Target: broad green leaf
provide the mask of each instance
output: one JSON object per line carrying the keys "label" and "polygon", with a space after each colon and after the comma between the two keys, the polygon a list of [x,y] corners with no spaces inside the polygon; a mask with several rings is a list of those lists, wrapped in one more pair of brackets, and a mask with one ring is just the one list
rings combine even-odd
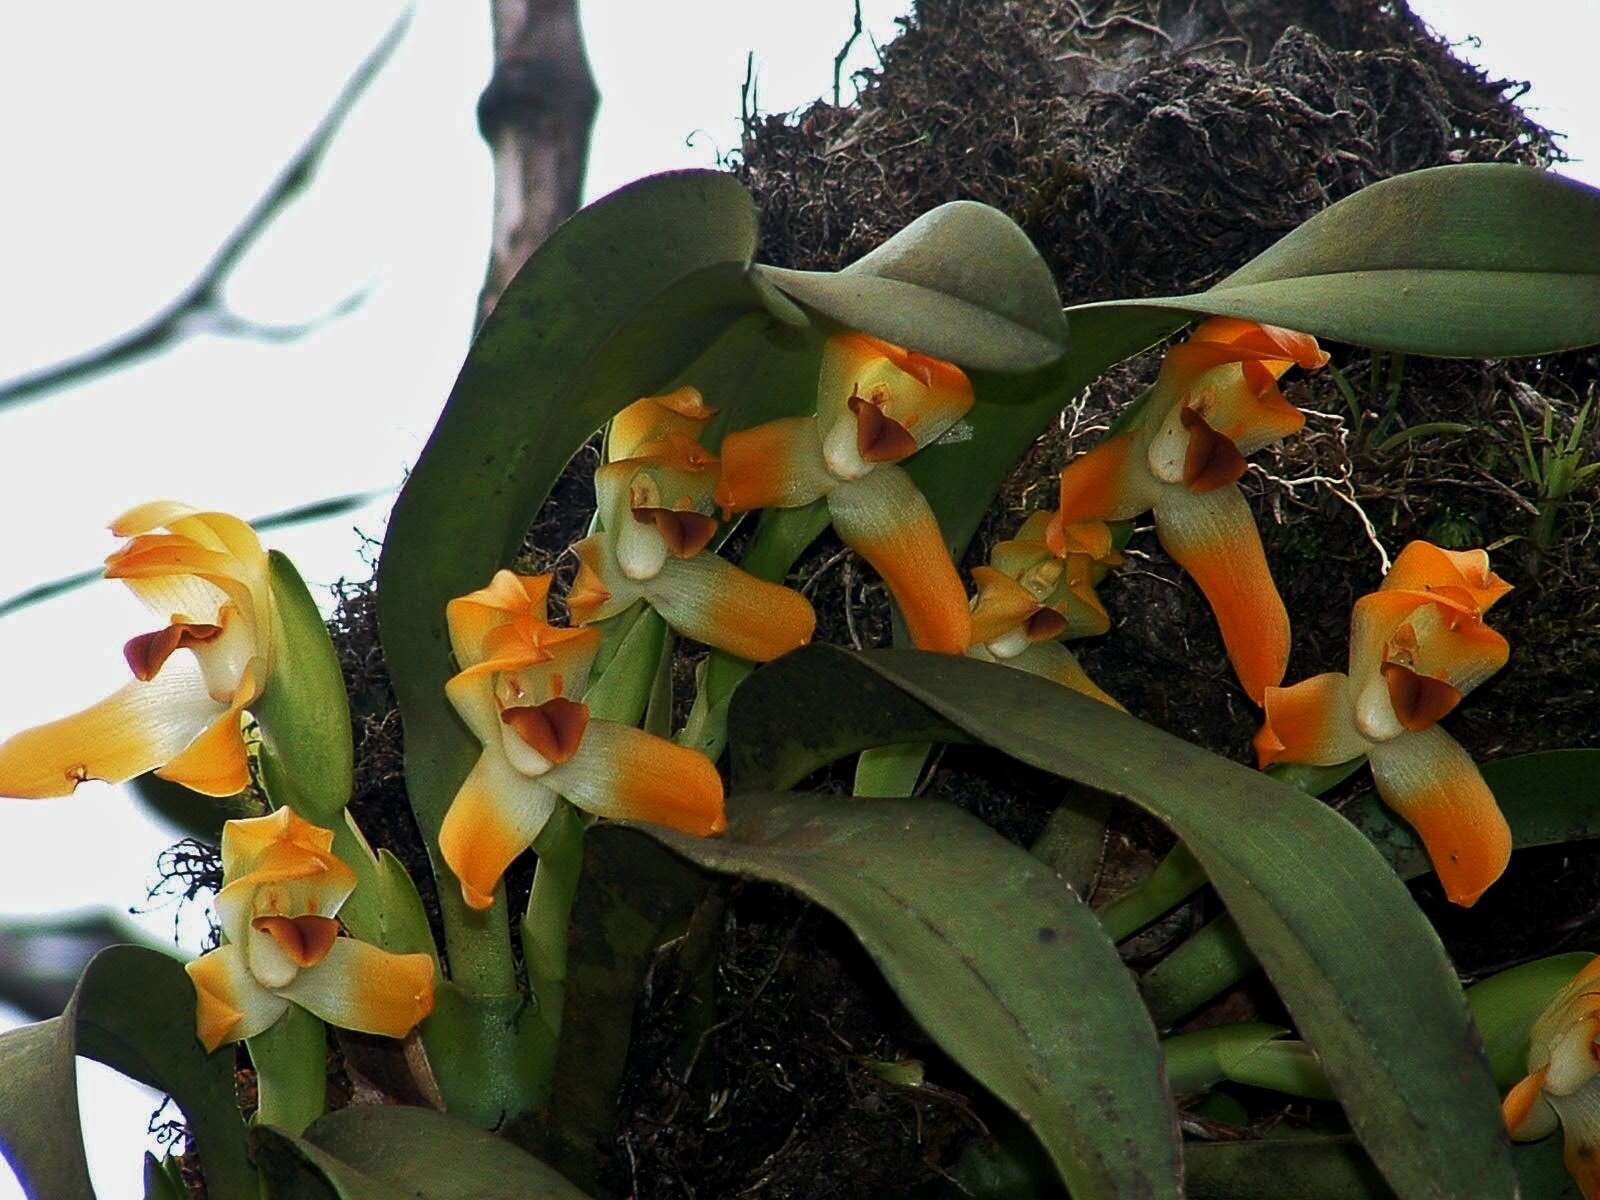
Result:
{"label": "broad green leaf", "polygon": [[[1439,941],[1381,856],[1341,816],[1304,794],[1044,680],[978,661],[909,651],[852,654],[830,647],[809,647],[761,670],[738,692],[733,713],[734,742],[802,743],[804,748],[780,753],[785,769],[775,777],[746,769],[746,785],[782,786],[854,745],[928,739],[940,720],[1026,763],[1131,801],[1170,825],[1202,864],[1279,991],[1302,1034],[1315,1046],[1355,1129],[1403,1197],[1511,1197],[1515,1191],[1499,1130],[1498,1096],[1471,1031],[1466,1006]],[[790,698],[804,679],[805,690],[830,696],[825,706],[794,706]]]}
{"label": "broad green leaf", "polygon": [[353,788],[353,750],[349,706],[337,655],[322,617],[299,574],[287,557],[274,550],[269,556],[274,609],[272,674],[260,699],[251,708],[260,728],[262,769],[268,793],[277,806],[289,805],[309,821],[333,828],[340,820]]}
{"label": "broad green leaf", "polygon": [[[96,955],[113,946],[145,942],[145,935],[120,913],[108,910],[75,912],[34,917],[16,916],[0,921],[0,1001],[38,1021],[59,1015],[70,1001],[85,968]],[[150,944],[146,949],[168,955],[169,949]]]}
{"label": "broad green leaf", "polygon": [[[484,585],[496,569],[510,562],[536,512],[570,457],[612,414],[639,396],[659,392],[739,318],[762,305],[746,273],[756,238],[755,212],[746,191],[731,176],[698,170],[647,178],[585,209],[559,228],[519,272],[479,331],[442,415],[395,506],[379,567],[379,613],[385,651],[405,727],[408,790],[425,838],[436,853],[439,823],[479,750],[444,698],[443,684],[453,671],[443,617],[447,601]],[[434,853],[443,893],[453,893],[448,872]]]}
{"label": "broad green leaf", "polygon": [[729,833],[720,839],[697,839],[650,827],[644,831],[707,870],[786,885],[841,918],[869,951],[912,1015],[956,1062],[1030,1124],[1075,1198],[1180,1196],[1176,1119],[1153,1031],[1114,949],[1091,915],[1046,866],[953,806],[910,800],[743,794],[729,798]]}
{"label": "broad green leaf", "polygon": [[265,1126],[254,1132],[271,1200],[585,1200],[584,1195],[549,1167],[503,1139],[431,1110],[402,1106],[358,1106],[327,1114],[298,1137]]}
{"label": "broad green leaf", "polygon": [[1088,304],[1066,310],[1075,342],[1084,335],[1078,322],[1105,313],[1129,313],[1134,341],[1160,329],[1162,319],[1180,323],[1191,316],[1224,315],[1282,325],[1333,340],[1381,349],[1447,357],[1507,357],[1549,353],[1600,343],[1600,191],[1550,172],[1508,164],[1465,164],[1432,168],[1384,180],[1347,197],[1309,220],[1209,290],[1193,295]]}
{"label": "broad green leaf", "polygon": [[[1262,1140],[1189,1143],[1184,1147],[1189,1200],[1344,1200],[1393,1200],[1394,1194],[1353,1137],[1287,1136]],[[1536,1143],[1514,1146],[1512,1158],[1524,1200],[1581,1200],[1580,1192],[1565,1171],[1561,1158],[1560,1136]],[[1466,1191],[1450,1195],[1475,1198],[1480,1192]]]}
{"label": "broad green leaf", "polygon": [[[1592,785],[1600,766],[1600,750],[1577,749],[1539,752],[1484,764],[1481,770],[1508,821],[1516,849],[1600,838],[1600,798]],[[1173,1023],[1246,977],[1258,966],[1231,916],[1223,915],[1203,927],[1142,977],[1140,987],[1159,1025]],[[1365,835],[1403,880],[1430,873],[1432,867],[1418,838],[1376,796],[1369,794],[1344,807],[1340,812]]]}
{"label": "broad green leaf", "polygon": [[30,1196],[60,1200],[93,1200],[80,1129],[75,1064],[80,1052],[172,1097],[182,1109],[205,1166],[208,1194],[214,1200],[257,1200],[257,1181],[247,1153],[244,1128],[234,1096],[232,1051],[207,1056],[195,1037],[195,993],[181,965],[166,955],[138,947],[120,946],[101,951],[86,969],[63,1015],[0,1035],[0,1146]]}
{"label": "broad green leaf", "polygon": [[840,323],[974,369],[1004,371],[1031,371],[1059,359],[1066,345],[1066,327],[1051,272],[1020,227],[997,209],[972,201],[953,201],[931,210],[864,257],[836,273],[757,266],[756,274],[794,299]]}

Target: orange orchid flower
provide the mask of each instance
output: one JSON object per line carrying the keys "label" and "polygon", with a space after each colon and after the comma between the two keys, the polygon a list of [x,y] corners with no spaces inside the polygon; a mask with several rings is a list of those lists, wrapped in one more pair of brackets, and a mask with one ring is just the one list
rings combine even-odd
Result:
{"label": "orange orchid flower", "polygon": [[1053,553],[1045,538],[1053,515],[1037,511],[1024,522],[1015,539],[998,543],[991,553],[989,565],[971,571],[978,591],[971,608],[972,638],[966,654],[984,661],[999,662],[1054,681],[1113,707],[1122,707],[1092,681],[1062,639],[1100,635],[1110,628],[1110,619],[1094,588],[1105,568],[1123,561],[1113,548],[1110,530],[1103,522],[1082,523],[1065,529],[1060,543],[1070,548],[1063,557]]}
{"label": "orange orchid flower", "polygon": [[705,837],[725,829],[722,780],[708,757],[628,726],[591,718],[582,700],[600,637],[598,630],[558,628],[547,623],[548,575],[522,576],[501,569],[486,588],[451,601],[446,610],[451,641],[461,672],[446,684],[449,700],[485,748],[446,814],[440,834],[442,855],[459,879],[465,901],[479,910],[492,904],[494,890],[509,863],[533,843],[561,797],[597,816],[649,821]]}
{"label": "orange orchid flower", "polygon": [[1552,1134],[1559,1123],[1564,1133],[1564,1160],[1567,1170],[1579,1186],[1586,1200],[1600,1200],[1600,960],[1598,956],[1581,969],[1532,1025],[1527,1063],[1528,1075],[1508,1092],[1501,1108],[1508,1132],[1516,1141],[1536,1141]]}
{"label": "orange orchid flower", "polygon": [[856,332],[831,337],[824,350],[815,415],[777,420],[728,435],[722,444],[722,476],[715,497],[727,512],[769,507],[800,507],[825,496],[836,532],[881,574],[899,605],[916,646],[954,654],[963,653],[971,637],[966,594],[929,503],[899,463],[939,438],[968,411],[975,400],[969,378],[956,366]]}
{"label": "orange orchid flower", "polygon": [[601,530],[573,546],[581,567],[567,600],[573,621],[583,625],[615,615],[643,598],[678,633],[751,661],[768,661],[809,642],[815,627],[815,613],[798,592],[750,575],[707,549],[718,528],[714,495],[719,475],[718,462],[691,437],[691,427],[707,419],[713,410],[673,395],[637,401],[614,417],[608,448],[628,455],[599,467],[594,478]]}
{"label": "orange orchid flower", "polygon": [[80,713],[22,732],[0,744],[0,797],[43,798],[70,795],[81,782],[93,779],[119,783],[155,769],[163,777],[210,796],[234,795],[250,783],[240,716],[261,695],[272,666],[272,600],[267,556],[250,525],[225,513],[201,511],[173,501],[154,501],[131,510],[112,523],[112,533],[130,540],[106,560],[106,578],[121,579],[165,624],[126,643],[123,654],[135,679],[111,696]]}
{"label": "orange orchid flower", "polygon": [[337,913],[357,885],[353,871],[332,853],[333,832],[309,823],[286,807],[264,817],[227,821],[222,835],[223,883],[216,905],[225,943],[185,966],[197,992],[197,1035],[209,1053],[226,1043],[256,1036],[274,1025],[292,1003],[329,1023],[353,1031],[403,1037],[432,1011],[435,967],[427,954],[394,954],[341,934]]}
{"label": "orange orchid flower", "polygon": [[1483,623],[1483,614],[1512,588],[1490,570],[1486,551],[1452,552],[1420,540],[1405,546],[1378,590],[1363,597],[1354,606],[1348,673],[1326,673],[1287,688],[1268,687],[1265,696],[1265,723],[1254,740],[1260,767],[1277,762],[1332,765],[1367,755],[1379,794],[1415,828],[1451,901],[1467,907],[1474,903],[1505,869],[1512,845],[1509,828],[1481,774],[1463,748],[1437,725],[1467,694],[1506,663],[1510,649],[1504,637]]}
{"label": "orange orchid flower", "polygon": [[1265,688],[1281,682],[1289,658],[1289,619],[1268,569],[1254,518],[1236,482],[1246,470],[1245,457],[1301,429],[1305,417],[1283,397],[1276,382],[1292,365],[1314,370],[1329,358],[1310,335],[1230,318],[1212,318],[1200,324],[1188,341],[1169,350],[1150,398],[1134,425],[1073,460],[1061,474],[1059,523],[1127,519],[1152,510],[1161,544],[1202,589],[1216,616],[1230,658],[1246,693],[1259,704]]}

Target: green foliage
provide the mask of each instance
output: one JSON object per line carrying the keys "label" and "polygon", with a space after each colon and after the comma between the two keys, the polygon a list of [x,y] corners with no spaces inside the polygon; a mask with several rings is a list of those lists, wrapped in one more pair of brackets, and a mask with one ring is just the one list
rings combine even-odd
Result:
{"label": "green foliage", "polygon": [[[800,746],[746,760],[745,786],[780,786],[860,745],[949,738],[954,729],[1038,767],[1131,801],[1173,827],[1203,866],[1306,1037],[1317,1050],[1356,1130],[1401,1195],[1513,1195],[1512,1175],[1500,1141],[1497,1098],[1481,1053],[1473,1047],[1466,1008],[1438,940],[1380,856],[1341,817],[1303,793],[1180,741],[1115,710],[1036,678],[989,664],[903,650],[853,655],[828,647],[810,647],[758,672],[735,699],[734,740]],[[780,762],[779,775],[761,770],[761,758]],[[795,705],[806,697],[827,697],[827,704]]]}
{"label": "green foliage", "polygon": [[508,1142],[441,1113],[403,1106],[362,1106],[343,1109],[323,1117],[298,1137],[269,1127],[256,1130],[255,1138],[270,1200],[585,1200],[585,1196],[556,1172]]}
{"label": "green foliage", "polygon": [[729,834],[711,841],[651,828],[648,833],[697,864],[717,872],[784,884],[841,917],[861,941],[914,1017],[961,1066],[1030,1124],[1075,1197],[1180,1196],[1176,1121],[1152,1027],[1112,946],[1088,911],[1043,864],[955,807],[912,800],[863,801],[816,796],[742,794],[729,800]]}
{"label": "green foliage", "polygon": [[246,1150],[244,1126],[234,1099],[232,1054],[206,1055],[195,1036],[195,993],[182,967],[169,956],[137,947],[120,946],[101,951],[87,967],[63,1015],[0,1035],[0,1124],[0,1145],[30,1195],[58,1200],[94,1200],[80,1134],[75,1058],[83,1053],[173,1098],[183,1111],[206,1169],[208,1193],[214,1200],[257,1200],[257,1181]]}

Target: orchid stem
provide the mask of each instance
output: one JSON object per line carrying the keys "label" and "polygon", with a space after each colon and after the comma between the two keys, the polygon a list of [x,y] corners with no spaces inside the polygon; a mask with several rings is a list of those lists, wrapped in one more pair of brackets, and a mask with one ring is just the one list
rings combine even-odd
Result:
{"label": "orchid stem", "polygon": [[932,743],[909,743],[871,748],[863,751],[858,757],[852,791],[855,796],[863,798],[895,798],[912,796],[933,748]]}
{"label": "orchid stem", "polygon": [[1087,900],[1092,892],[1102,862],[1108,820],[1112,806],[1111,797],[1105,793],[1079,786],[1073,786],[1047,821],[1045,828],[1030,848],[1030,853],[1050,867],[1082,898]]}
{"label": "orchid stem", "polygon": [[298,1135],[326,1110],[327,1049],[324,1022],[293,1003],[273,1026],[247,1041],[247,1048],[256,1072],[258,1100],[255,1121]]}
{"label": "orchid stem", "polygon": [[1097,914],[1112,941],[1121,942],[1173,910],[1208,883],[1206,873],[1186,846],[1179,842],[1158,865],[1153,873],[1137,886],[1101,909]]}
{"label": "orchid stem", "polygon": [[529,986],[536,1007],[535,1062],[543,1077],[534,1081],[536,1094],[547,1097],[554,1070],[563,1017],[568,958],[568,935],[571,913],[582,871],[585,822],[574,807],[564,801],[558,804],[535,843],[538,860],[527,909],[522,922],[521,933]]}

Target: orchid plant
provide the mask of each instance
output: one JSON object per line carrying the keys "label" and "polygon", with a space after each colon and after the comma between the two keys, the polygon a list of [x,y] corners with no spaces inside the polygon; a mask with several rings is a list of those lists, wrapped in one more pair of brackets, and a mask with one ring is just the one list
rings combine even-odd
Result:
{"label": "orchid plant", "polygon": [[[1565,1129],[1569,1173],[1593,1200],[1595,972],[1550,959],[1464,987],[1403,879],[1431,872],[1458,906],[1493,888],[1518,845],[1600,834],[1592,750],[1478,764],[1440,725],[1510,658],[1487,612],[1511,591],[1483,551],[1412,541],[1352,611],[1348,667],[1283,687],[1294,636],[1245,490],[1246,459],[1301,430],[1291,373],[1327,367],[1334,344],[1481,359],[1599,344],[1600,196],[1519,168],[1470,166],[1396,179],[1340,203],[1204,294],[1061,307],[1049,270],[1007,217],[970,201],[940,207],[844,272],[802,272],[754,264],[755,210],[732,177],[690,171],[644,181],[582,212],[531,259],[485,326],[392,516],[377,579],[384,661],[403,723],[408,816],[356,806],[349,702],[328,628],[293,566],[237,517],[166,501],[142,505],[112,523],[123,544],[105,566],[154,611],[159,627],[125,642],[130,681],[106,701],[0,742],[0,795],[40,799],[149,774],[252,814],[221,825],[217,944],[185,967],[152,950],[124,948],[92,961],[63,1017],[0,1036],[0,1063],[28,1081],[0,1091],[0,1142],[35,1195],[89,1196],[75,1122],[39,1121],[31,1106],[70,1113],[74,1056],[88,1052],[174,1095],[190,1123],[191,1143],[151,1169],[150,1197],[176,1197],[185,1171],[215,1200],[467,1195],[601,1196],[638,997],[671,961],[712,997],[722,876],[778,883],[829,909],[851,929],[962,1085],[982,1088],[997,1141],[978,1137],[948,1172],[966,1194],[994,1196],[993,1179],[1080,1199],[1295,1194],[1302,1176],[1374,1178],[1405,1200],[1461,1195],[1509,1200],[1542,1161],[1502,1144]],[[1116,578],[1147,511],[1161,545],[1209,602],[1240,689],[1219,681],[1216,704],[1260,713],[1256,770],[1157,730],[1096,685],[1065,641],[1119,638]],[[966,547],[1007,472],[1073,398],[1108,368],[1196,323],[1101,443],[1059,465],[1057,502],[970,558]],[[979,742],[1072,784],[1036,844],[1019,847],[940,795],[933,745]],[[892,649],[822,647],[798,560],[826,525],[877,574],[898,615]],[[581,446],[604,431],[590,526],[572,576],[518,572],[516,554],[550,486]],[[1180,1106],[1232,1085],[1309,1097],[1337,1137],[1189,1139],[1232,1120],[1223,1101],[1180,1126]],[[1112,903],[1087,904],[1115,805],[1131,804],[1172,828],[1179,849]],[[1150,965],[1116,946],[1209,883],[1224,913]],[[1260,965],[1296,1028],[1234,1022],[1243,994],[1176,1035],[1185,1017]],[[827,767],[854,754],[883,787],[840,797]],[[1365,760],[1381,799],[1318,800]],[[682,1029],[694,1062],[726,1022],[710,1005]],[[385,1102],[330,1105],[330,1070]],[[233,1088],[244,1067],[256,1103],[248,1131]]]}

